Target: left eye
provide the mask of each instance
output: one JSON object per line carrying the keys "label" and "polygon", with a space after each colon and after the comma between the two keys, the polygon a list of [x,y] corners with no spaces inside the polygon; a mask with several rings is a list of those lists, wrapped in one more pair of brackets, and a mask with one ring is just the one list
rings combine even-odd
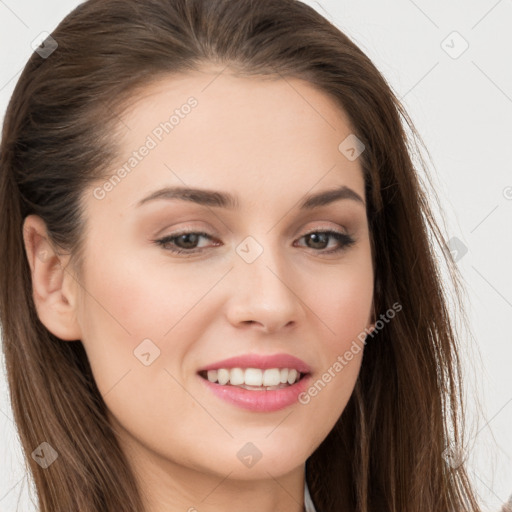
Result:
{"label": "left eye", "polygon": [[[214,239],[209,234],[202,232],[184,232],[177,234],[167,236],[154,242],[168,251],[179,254],[183,253],[192,254],[200,252],[205,248],[196,247],[200,238]],[[302,236],[299,240],[303,238],[311,242],[315,245],[328,245],[329,239],[334,239],[338,242],[338,246],[333,249],[328,250],[324,247],[308,247],[323,253],[334,253],[345,249],[353,245],[355,241],[352,237],[346,234],[331,230],[317,230]]]}

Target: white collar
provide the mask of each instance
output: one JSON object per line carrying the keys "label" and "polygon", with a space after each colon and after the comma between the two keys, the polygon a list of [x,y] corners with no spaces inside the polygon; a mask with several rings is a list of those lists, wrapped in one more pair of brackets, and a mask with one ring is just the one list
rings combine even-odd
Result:
{"label": "white collar", "polygon": [[316,512],[316,510],[311,498],[307,484],[306,479],[303,481],[305,482],[304,487],[304,500],[305,512]]}

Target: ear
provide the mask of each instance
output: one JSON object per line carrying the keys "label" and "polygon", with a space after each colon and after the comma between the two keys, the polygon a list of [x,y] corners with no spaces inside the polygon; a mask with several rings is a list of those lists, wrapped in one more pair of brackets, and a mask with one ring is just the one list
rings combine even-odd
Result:
{"label": "ear", "polygon": [[45,222],[38,216],[30,215],[24,219],[23,228],[23,236],[26,253],[31,271],[33,298],[39,319],[51,333],[63,340],[80,340],[81,332],[76,316],[76,308],[78,304],[77,283],[73,275],[66,267],[69,260],[69,255],[60,255],[48,238]]}

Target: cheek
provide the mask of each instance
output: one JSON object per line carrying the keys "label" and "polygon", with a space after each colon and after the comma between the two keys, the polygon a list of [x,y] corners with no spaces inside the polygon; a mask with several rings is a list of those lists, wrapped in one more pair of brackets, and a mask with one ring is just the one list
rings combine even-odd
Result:
{"label": "cheek", "polygon": [[317,373],[305,393],[299,400],[305,406],[314,412],[314,416],[325,418],[325,424],[316,426],[316,434],[320,440],[328,433],[344,409],[353,391],[362,362],[366,332],[370,322],[373,296],[373,273],[369,252],[349,264],[343,265],[336,269],[336,273],[317,280],[318,291],[310,297],[323,334],[316,354],[321,363]]}
{"label": "cheek", "polygon": [[316,292],[309,296],[314,311],[323,327],[324,336],[322,338],[326,354],[330,355],[330,360],[323,363],[332,363],[332,356],[344,352],[351,343],[355,339],[368,327],[370,323],[373,298],[373,271],[369,253],[358,254],[330,273],[327,272],[323,275],[316,278],[314,283]]}
{"label": "cheek", "polygon": [[182,363],[193,341],[199,338],[203,325],[199,315],[201,311],[192,307],[208,289],[207,283],[201,287],[177,281],[179,272],[165,276],[173,285],[169,287],[164,280],[149,274],[149,269],[139,262],[125,258],[115,262],[103,259],[100,264],[88,269],[88,279],[81,313],[83,329],[82,341],[88,356],[96,384],[107,406],[110,415],[118,424],[140,440],[152,441],[153,437],[158,441],[169,435],[171,424],[173,435],[182,440],[190,434],[190,428],[175,419],[199,416],[202,412],[180,384],[189,370]]}
{"label": "cheek", "polygon": [[148,267],[134,258],[109,259],[104,257],[95,265],[89,265],[80,315],[82,338],[98,387],[103,394],[108,391],[128,372],[131,378],[136,373],[143,370],[136,378],[140,383],[140,393],[145,378],[152,379],[150,370],[159,367],[160,371],[169,360],[167,352],[172,348],[172,358],[179,361],[186,348],[187,338],[183,336],[182,327],[186,325],[189,331],[189,338],[194,335],[195,324],[188,321],[190,312],[200,290],[193,291],[194,287],[179,281],[179,273],[163,278],[163,271],[158,279]]}

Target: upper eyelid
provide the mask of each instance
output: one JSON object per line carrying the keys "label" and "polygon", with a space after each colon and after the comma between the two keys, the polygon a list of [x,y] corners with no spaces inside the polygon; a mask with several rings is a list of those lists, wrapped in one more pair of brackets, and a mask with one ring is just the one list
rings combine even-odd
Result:
{"label": "upper eyelid", "polygon": [[[317,231],[340,231],[344,234],[351,234],[350,231],[357,231],[358,229],[359,221],[355,224],[351,221],[342,223],[330,220],[331,225],[324,226],[313,225],[313,227],[307,229],[304,234],[306,234]],[[204,233],[209,236],[216,237],[211,232],[218,231],[210,224],[204,228],[202,227],[186,224],[181,228],[177,228],[175,232],[171,232],[164,237],[173,236],[178,236],[182,234],[195,233]],[[284,234],[289,234],[293,229],[288,228]],[[310,222],[329,222],[325,220],[320,220],[314,221],[314,220]],[[232,235],[233,231],[228,228],[227,229]],[[294,227],[293,231],[297,231]],[[332,226],[333,223],[337,226]]]}

